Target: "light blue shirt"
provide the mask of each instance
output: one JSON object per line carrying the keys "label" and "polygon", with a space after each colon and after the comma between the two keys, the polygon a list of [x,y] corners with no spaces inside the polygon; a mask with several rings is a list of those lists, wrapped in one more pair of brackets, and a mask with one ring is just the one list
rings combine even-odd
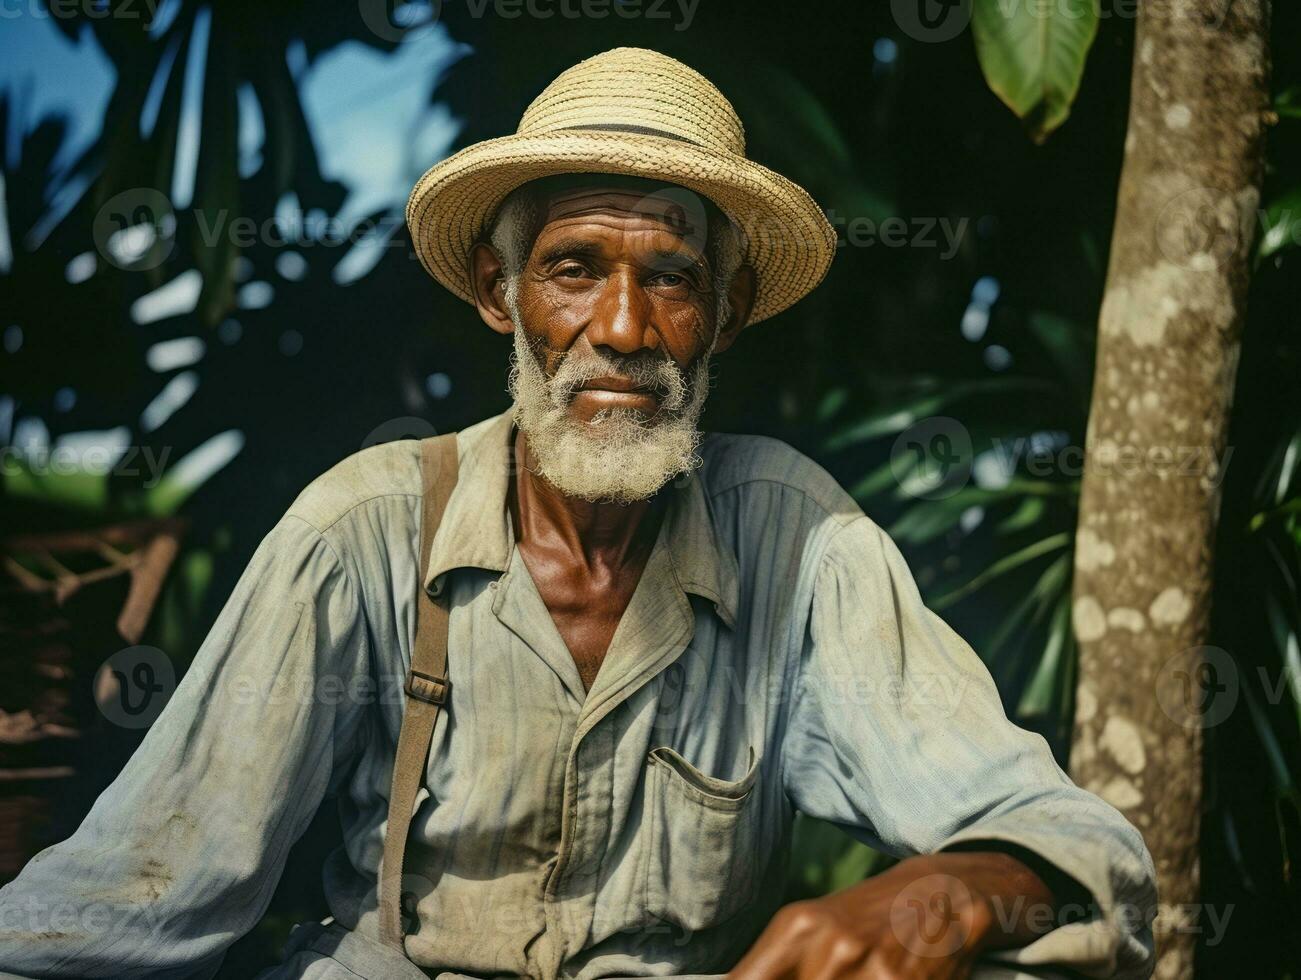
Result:
{"label": "light blue shirt", "polygon": [[[593,977],[722,973],[748,948],[779,904],[795,811],[834,822],[895,856],[932,852],[965,840],[1000,840],[1026,847],[1086,887],[1097,906],[1091,919],[1063,926],[1008,956],[1021,964],[1063,964],[1096,976],[1147,977],[1152,964],[1153,867],[1139,835],[1114,808],[1069,782],[1040,738],[1009,723],[987,670],[966,643],[925,607],[896,547],[820,467],[782,443],[762,437],[707,435],[701,468],[675,482],[657,542],[592,688],[587,691],[520,556],[506,507],[513,429],[508,413],[459,434],[461,475],[432,548],[428,587],[450,596],[450,708],[440,716],[409,839],[404,887],[418,894],[419,929],[407,939],[407,956],[433,974]],[[375,893],[419,585],[420,491],[418,444],[404,441],[361,451],[313,482],[261,544],[176,693],[134,756],[72,838],[40,854],[0,895],[0,969],[36,976],[186,976],[211,972],[227,947],[263,915],[291,847],[328,793],[338,794],[345,843],[324,868],[330,909],[354,945],[378,934]],[[319,949],[297,949],[277,977],[356,977]]]}

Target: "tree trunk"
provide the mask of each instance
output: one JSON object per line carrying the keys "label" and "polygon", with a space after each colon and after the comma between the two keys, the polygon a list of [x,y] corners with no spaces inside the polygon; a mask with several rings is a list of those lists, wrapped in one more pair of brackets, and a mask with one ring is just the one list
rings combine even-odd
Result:
{"label": "tree trunk", "polygon": [[1138,17],[1128,133],[1105,295],[1102,305],[1075,562],[1073,617],[1081,655],[1071,767],[1077,782],[1116,805],[1142,832],[1156,863],[1160,901],[1157,978],[1192,977],[1198,899],[1202,729],[1232,709],[1238,686],[1228,654],[1199,648],[1207,636],[1214,536],[1230,411],[1249,276],[1248,258],[1257,224],[1269,95],[1269,0],[1143,0]]}

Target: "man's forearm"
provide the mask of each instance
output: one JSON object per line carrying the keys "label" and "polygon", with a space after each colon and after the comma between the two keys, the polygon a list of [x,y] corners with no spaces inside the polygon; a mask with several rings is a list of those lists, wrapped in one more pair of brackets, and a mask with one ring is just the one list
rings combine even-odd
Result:
{"label": "man's forearm", "polygon": [[833,895],[784,907],[732,973],[733,980],[769,980],[805,976],[834,977],[855,975],[966,978],[983,950],[1026,944],[1053,927],[1057,899],[1042,877],[1017,857],[1003,852],[943,852],[906,859],[885,872]]}
{"label": "man's forearm", "polygon": [[982,948],[1007,948],[1026,944],[1052,929],[1060,899],[1038,873],[1020,859],[1007,852],[949,852],[912,859],[925,867],[933,865],[935,870],[929,873],[953,877],[977,899],[992,916],[985,932],[976,937]]}

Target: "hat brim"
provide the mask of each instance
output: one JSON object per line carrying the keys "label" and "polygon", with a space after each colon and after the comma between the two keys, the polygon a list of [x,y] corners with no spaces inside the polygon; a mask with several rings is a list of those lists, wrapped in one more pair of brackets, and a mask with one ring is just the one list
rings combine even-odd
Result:
{"label": "hat brim", "polygon": [[416,254],[427,271],[461,299],[473,302],[467,266],[470,252],[507,194],[525,183],[551,175],[571,173],[604,173],[643,177],[685,187],[708,198],[741,227],[746,242],[745,261],[755,269],[757,284],[756,300],[747,326],[782,312],[817,286],[835,255],[836,235],[822,211],[803,189],[786,178],[742,156],[707,149],[671,138],[629,133],[573,130],[500,137],[471,145],[432,167],[417,183],[407,203],[406,216]]}

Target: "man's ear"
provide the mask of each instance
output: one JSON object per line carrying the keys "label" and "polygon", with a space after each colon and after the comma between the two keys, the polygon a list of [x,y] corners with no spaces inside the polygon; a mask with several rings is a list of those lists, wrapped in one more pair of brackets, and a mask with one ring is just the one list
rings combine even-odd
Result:
{"label": "man's ear", "polygon": [[730,347],[748,321],[756,297],[757,281],[753,267],[744,263],[738,269],[732,281],[728,294],[730,313],[728,321],[720,326],[714,352],[720,353]]}
{"label": "man's ear", "polygon": [[514,333],[515,326],[507,308],[505,298],[505,276],[501,261],[489,245],[481,242],[473,247],[469,259],[469,270],[474,303],[481,318],[490,328],[502,334]]}

